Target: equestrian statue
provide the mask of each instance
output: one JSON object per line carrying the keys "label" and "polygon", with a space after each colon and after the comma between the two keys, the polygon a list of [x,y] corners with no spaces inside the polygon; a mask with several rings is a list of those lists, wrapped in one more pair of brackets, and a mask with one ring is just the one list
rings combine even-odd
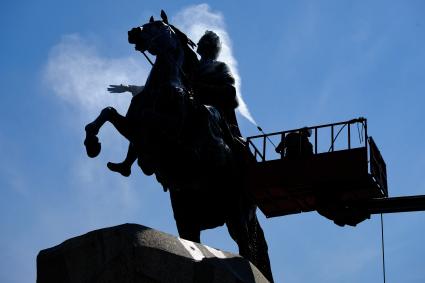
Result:
{"label": "equestrian statue", "polygon": [[105,122],[110,122],[130,143],[125,161],[118,163],[108,162],[108,168],[125,176],[131,175],[131,166],[135,161],[146,175],[154,175],[165,191],[169,191],[174,216],[180,237],[199,243],[201,230],[214,228],[226,224],[230,235],[238,246],[240,255],[251,261],[265,276],[269,281],[273,282],[266,241],[261,227],[256,216],[256,204],[246,188],[247,170],[250,162],[255,162],[241,136],[236,120],[234,111],[238,104],[234,84],[234,80],[226,64],[216,60],[220,49],[220,38],[213,32],[207,31],[198,44],[197,52],[201,55],[200,61],[193,50],[196,45],[181,31],[168,22],[167,15],[161,10],[161,20],[155,20],[152,16],[148,23],[131,29],[128,33],[129,44],[134,44],[136,51],[148,52],[156,57],[144,87],[113,85],[108,89],[112,92],[130,91],[134,94],[125,117],[111,107],[104,108],[96,119],[85,127],[86,137],[84,142],[88,156],[94,158],[101,152],[101,146],[97,134]]}

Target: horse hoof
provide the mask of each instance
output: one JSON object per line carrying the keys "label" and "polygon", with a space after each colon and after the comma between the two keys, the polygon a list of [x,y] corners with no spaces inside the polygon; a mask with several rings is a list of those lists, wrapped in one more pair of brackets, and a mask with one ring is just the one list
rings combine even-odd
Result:
{"label": "horse hoof", "polygon": [[98,156],[101,150],[101,144],[96,136],[87,136],[84,142],[84,144],[86,148],[87,155],[91,158]]}

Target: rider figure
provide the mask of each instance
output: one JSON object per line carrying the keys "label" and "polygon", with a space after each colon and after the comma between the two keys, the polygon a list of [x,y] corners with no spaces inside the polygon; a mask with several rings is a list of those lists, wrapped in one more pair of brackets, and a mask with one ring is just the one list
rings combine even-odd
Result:
{"label": "rider figure", "polygon": [[[234,84],[235,80],[230,71],[228,66],[224,63],[216,60],[221,49],[221,43],[218,35],[211,31],[206,31],[199,41],[197,51],[201,58],[195,74],[193,86],[195,94],[195,98],[201,104],[214,106],[222,115],[228,126],[233,139],[241,138],[241,135],[236,118],[235,110],[238,106],[236,91]],[[126,158],[123,162],[119,163],[108,162],[107,167],[113,171],[118,172],[124,176],[129,176],[131,172],[131,166],[137,159],[137,154],[132,144],[130,143]],[[144,88],[131,85],[127,86],[119,85],[112,85],[107,89],[112,93],[130,92],[135,96]]]}
{"label": "rider figure", "polygon": [[197,52],[201,57],[198,67],[195,73],[194,84],[195,97],[198,98],[201,104],[214,106],[218,110],[225,120],[230,129],[233,136],[241,136],[235,114],[235,110],[238,106],[236,91],[234,86],[235,80],[230,71],[229,67],[224,62],[216,61],[221,50],[221,44],[219,36],[215,33],[207,30],[198,43]]}

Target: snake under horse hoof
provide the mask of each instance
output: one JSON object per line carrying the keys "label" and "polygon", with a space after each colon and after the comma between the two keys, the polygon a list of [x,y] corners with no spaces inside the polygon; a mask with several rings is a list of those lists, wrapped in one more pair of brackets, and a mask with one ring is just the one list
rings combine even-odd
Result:
{"label": "snake under horse hoof", "polygon": [[86,133],[86,137],[84,141],[84,144],[86,149],[87,155],[91,158],[98,156],[101,150],[101,144],[93,128],[94,125],[90,124],[86,125],[85,129]]}

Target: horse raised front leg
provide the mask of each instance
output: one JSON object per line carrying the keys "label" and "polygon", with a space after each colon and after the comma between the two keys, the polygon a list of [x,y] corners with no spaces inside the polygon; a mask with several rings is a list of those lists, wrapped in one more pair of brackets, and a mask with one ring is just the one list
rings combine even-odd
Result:
{"label": "horse raised front leg", "polygon": [[124,136],[128,139],[128,124],[125,117],[121,115],[112,107],[107,107],[102,110],[97,118],[92,122],[86,125],[85,129],[86,133],[86,137],[84,143],[86,150],[88,156],[92,158],[98,156],[101,150],[101,144],[98,139],[97,135],[100,129],[105,122],[111,122],[118,131]]}

